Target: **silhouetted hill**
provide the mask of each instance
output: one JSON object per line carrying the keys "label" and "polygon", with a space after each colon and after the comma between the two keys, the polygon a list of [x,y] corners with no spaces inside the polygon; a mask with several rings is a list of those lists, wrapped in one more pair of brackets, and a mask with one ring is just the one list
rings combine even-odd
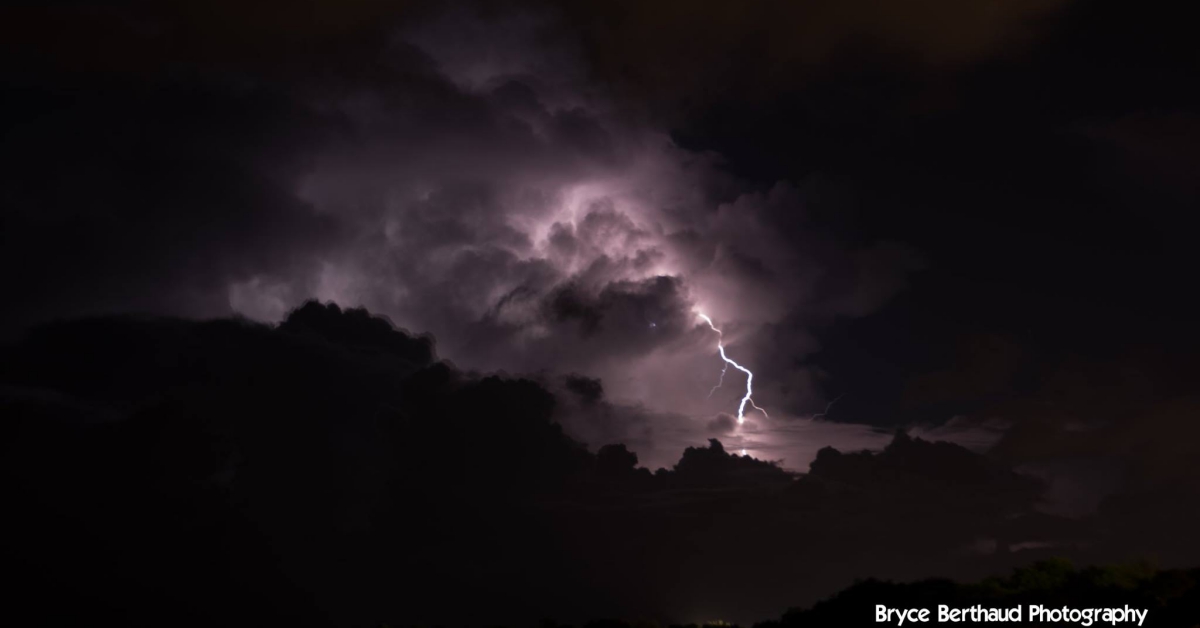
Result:
{"label": "silhouetted hill", "polygon": [[[14,587],[12,613],[35,613],[45,624],[210,625],[528,624],[546,616],[578,623],[594,617],[646,617],[664,622],[762,618],[783,607],[814,602],[862,577],[908,580],[930,576],[981,577],[1045,555],[1074,552],[1091,527],[1037,512],[1042,484],[955,445],[914,440],[901,433],[880,453],[821,452],[807,475],[796,477],[771,464],[727,452],[719,441],[687,448],[675,468],[650,473],[624,444],[607,444],[594,453],[565,434],[556,419],[563,407],[545,387],[531,380],[466,373],[435,357],[432,339],[412,335],[360,310],[308,303],[275,327],[245,321],[118,317],[67,321],[39,327],[0,354],[0,414],[3,418],[4,563]],[[568,393],[604,403],[601,384],[578,379]]]}
{"label": "silhouetted hill", "polygon": [[[1158,570],[1144,563],[1135,563],[1078,569],[1065,560],[1047,560],[1014,570],[1010,575],[985,579],[974,583],[960,583],[943,579],[932,579],[909,583],[899,583],[874,580],[862,581],[811,607],[790,609],[778,619],[755,623],[753,628],[807,628],[818,626],[877,627],[898,625],[898,620],[877,621],[875,615],[877,604],[894,609],[930,609],[928,623],[973,627],[1004,625],[1012,626],[1078,625],[1072,622],[1048,622],[1029,621],[1029,605],[1038,605],[1053,609],[1085,609],[1128,608],[1146,612],[1143,627],[1193,627],[1200,612],[1200,570]],[[965,620],[938,622],[936,618],[940,604],[956,610],[980,606],[987,609],[1010,609],[1021,607],[1022,621],[991,622]],[[583,628],[659,628],[652,622],[605,619],[585,623]],[[673,625],[668,628],[736,628],[736,624],[715,620],[701,624]],[[1119,625],[1137,625],[1136,619],[1123,619]],[[1095,618],[1090,625],[1114,625]],[[905,625],[925,625],[905,620]]]}
{"label": "silhouetted hill", "polygon": [[[910,583],[896,583],[871,580],[859,583],[807,609],[792,609],[779,620],[756,624],[756,628],[783,628],[817,626],[869,626],[896,625],[895,620],[885,624],[877,623],[873,614],[876,605],[882,604],[890,608],[928,608],[935,619],[939,604],[958,609],[976,606],[1007,609],[1021,606],[1023,621],[1016,623],[958,621],[957,626],[997,626],[1073,625],[1072,622],[1055,623],[1030,621],[1029,605],[1038,605],[1052,608],[1095,609],[1128,607],[1149,611],[1143,626],[1193,626],[1200,615],[1200,570],[1158,570],[1145,564],[1129,564],[1077,569],[1069,561],[1050,560],[1017,569],[1007,576],[986,579],[976,583],[958,583],[947,580],[927,580]],[[1096,619],[1092,625],[1109,625]]]}

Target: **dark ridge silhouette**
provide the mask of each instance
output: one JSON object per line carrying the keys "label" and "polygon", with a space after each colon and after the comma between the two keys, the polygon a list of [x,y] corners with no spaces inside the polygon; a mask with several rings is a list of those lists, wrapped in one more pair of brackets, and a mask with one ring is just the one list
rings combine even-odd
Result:
{"label": "dark ridge silhouette", "polygon": [[[935,625],[939,605],[960,609],[976,606],[1001,609],[1022,608],[1022,623],[956,621],[952,625],[973,628],[1001,625],[1013,626],[1060,625],[1028,621],[1030,604],[1055,609],[1066,607],[1078,609],[1130,608],[1148,611],[1143,627],[1193,627],[1200,610],[1200,570],[1159,570],[1145,563],[1133,563],[1077,568],[1067,560],[1051,559],[1016,569],[1011,574],[971,583],[960,583],[945,579],[931,579],[908,583],[896,583],[871,579],[860,582],[808,608],[792,608],[776,619],[753,623],[754,628],[803,628],[832,626],[863,627],[896,626],[898,621],[878,622],[875,616],[876,604],[895,609],[930,609],[929,622]],[[656,622],[605,619],[586,622],[583,628],[660,628]],[[712,619],[703,623],[671,624],[667,628],[735,628],[739,625]],[[547,620],[541,628],[570,628]],[[1092,625],[1112,625],[1097,619]],[[1127,620],[1123,625],[1138,625]]]}
{"label": "dark ridge silhouette", "polygon": [[[544,616],[579,624],[595,617],[644,617],[663,623],[726,618],[747,621],[831,594],[864,575],[905,581],[935,575],[979,578],[1046,555],[1065,554],[1092,563],[1120,550],[1093,521],[1071,521],[1037,512],[1042,484],[955,445],[924,442],[901,433],[879,454],[821,451],[808,474],[797,477],[770,463],[728,453],[717,439],[685,450],[675,467],[650,473],[625,445],[610,443],[593,453],[564,433],[556,418],[569,407],[533,380],[467,374],[434,357],[432,339],[414,336],[362,311],[308,302],[277,327],[236,320],[105,317],[43,325],[0,351],[0,411],[4,432],[0,480],[7,510],[0,549],[13,587],[11,612],[46,618],[44,624],[116,623],[127,626],[395,625],[531,625]],[[600,394],[601,382],[579,378],[566,395]]]}
{"label": "dark ridge silhouette", "polygon": [[[976,583],[958,583],[947,580],[927,580],[911,583],[898,583],[870,580],[859,583],[810,608],[789,610],[780,620],[757,623],[755,628],[780,628],[816,626],[880,626],[873,614],[876,605],[880,604],[893,608],[929,608],[934,618],[940,603],[957,609],[980,605],[986,608],[1010,608],[1021,605],[1023,622],[1015,625],[1046,625],[1029,621],[1028,606],[1034,604],[1059,609],[1065,607],[1084,609],[1128,607],[1150,611],[1142,626],[1193,626],[1200,613],[1200,570],[1158,570],[1142,562],[1078,569],[1068,561],[1059,559],[1038,562],[1015,570],[1009,576],[989,578]],[[961,626],[996,626],[994,622],[965,621],[953,624]],[[1097,620],[1093,625],[1108,625]]]}
{"label": "dark ridge silhouette", "polygon": [[[361,310],[308,302],[276,328],[240,320],[189,321],[167,318],[105,317],[40,326],[0,355],[0,404],[4,418],[4,486],[12,496],[4,553],[9,563],[43,575],[22,577],[21,596],[29,605],[91,607],[78,618],[113,617],[128,625],[150,624],[163,615],[185,625],[261,625],[283,619],[304,624],[350,624],[403,612],[405,617],[479,622],[542,613],[543,595],[524,590],[532,583],[562,589],[572,580],[581,591],[587,568],[570,564],[545,511],[561,499],[670,489],[672,473],[656,481],[623,446],[606,447],[598,457],[567,437],[553,419],[555,399],[530,380],[470,376],[433,359],[432,339],[412,336]],[[462,595],[488,601],[477,607],[456,604]]]}

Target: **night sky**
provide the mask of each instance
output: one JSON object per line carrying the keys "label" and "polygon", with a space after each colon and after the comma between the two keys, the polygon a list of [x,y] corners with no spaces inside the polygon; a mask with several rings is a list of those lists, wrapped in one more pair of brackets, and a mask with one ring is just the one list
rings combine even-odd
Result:
{"label": "night sky", "polygon": [[[3,483],[11,497],[3,557],[23,579],[22,597],[51,623],[225,625],[529,624],[616,617],[664,622],[761,621],[832,595],[858,579],[981,578],[1052,556],[1085,564],[1146,559],[1163,568],[1200,566],[1200,410],[1196,232],[1187,225],[1200,204],[1200,67],[1191,21],[1147,5],[1103,0],[844,2],[318,2],[15,2],[0,12],[0,409],[5,425]],[[737,421],[747,376],[721,359],[718,348],[754,374],[752,402]]]}

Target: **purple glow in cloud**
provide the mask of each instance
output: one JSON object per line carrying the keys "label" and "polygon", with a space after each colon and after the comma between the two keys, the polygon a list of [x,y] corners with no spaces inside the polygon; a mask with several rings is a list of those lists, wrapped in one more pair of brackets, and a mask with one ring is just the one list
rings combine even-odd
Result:
{"label": "purple glow in cloud", "polygon": [[[564,407],[558,418],[573,435],[595,446],[610,442],[630,442],[646,464],[674,462],[682,449],[717,434],[752,452],[766,452],[800,466],[808,461],[787,456],[782,422],[797,420],[825,404],[801,358],[819,348],[797,317],[861,315],[901,288],[912,260],[903,249],[883,245],[859,250],[794,228],[805,211],[804,187],[783,181],[764,191],[740,184],[720,168],[718,156],[685,151],[661,128],[612,106],[602,89],[586,83],[569,50],[552,49],[537,35],[541,20],[526,16],[496,23],[451,10],[407,39],[403,32],[384,54],[416,56],[422,61],[393,82],[352,83],[310,95],[315,110],[332,119],[329,141],[314,149],[293,190],[306,207],[336,226],[334,240],[316,262],[258,274],[229,284],[230,307],[256,320],[276,320],[307,296],[367,308],[410,330],[433,333],[440,353],[465,368],[514,373],[578,373],[603,381],[606,409]],[[747,420],[743,409],[753,407],[750,371],[724,355],[725,335],[717,344],[724,361],[748,375],[733,435],[711,421],[727,398],[699,393],[711,386],[711,338],[692,333],[697,305],[736,334],[740,360],[772,375],[759,381],[758,398],[770,400],[774,415]],[[504,37],[436,37],[428,34],[473,32],[502,28]]]}

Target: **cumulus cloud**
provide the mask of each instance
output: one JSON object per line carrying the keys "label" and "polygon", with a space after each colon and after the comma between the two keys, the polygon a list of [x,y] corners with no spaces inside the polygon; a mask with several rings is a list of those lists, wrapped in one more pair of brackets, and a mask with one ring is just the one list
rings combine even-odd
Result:
{"label": "cumulus cloud", "polygon": [[[664,129],[588,79],[587,60],[556,12],[531,10],[494,14],[458,5],[396,20],[384,17],[359,41],[323,40],[337,51],[301,67],[262,61],[233,68],[198,57],[170,59],[196,77],[181,85],[168,71],[143,77],[145,88],[130,92],[97,86],[16,137],[26,156],[8,174],[22,211],[6,217],[5,270],[22,290],[47,294],[8,316],[21,323],[59,315],[129,310],[208,316],[233,312],[274,323],[306,298],[368,308],[407,328],[434,334],[440,354],[464,367],[486,371],[577,373],[603,382],[605,401],[647,427],[599,434],[634,437],[646,460],[664,462],[687,445],[703,441],[708,420],[733,408],[742,394],[741,373],[728,373],[724,386],[708,396],[721,373],[714,333],[696,317],[701,310],[721,326],[729,353],[758,372],[756,400],[777,413],[758,419],[760,445],[776,424],[817,411],[825,402],[804,359],[819,347],[807,329],[813,321],[868,314],[897,292],[918,262],[914,254],[895,244],[850,245],[804,228],[805,190],[787,181],[762,189],[724,174],[718,156],[681,149]],[[299,54],[277,41],[282,57]],[[89,150],[75,150],[82,132]],[[31,261],[35,272],[15,271]]]}
{"label": "cumulus cloud", "polygon": [[[740,398],[737,377],[710,399],[707,394],[719,373],[713,336],[698,323],[701,310],[722,324],[729,348],[745,363],[769,369],[759,379],[759,397],[786,417],[822,402],[800,360],[818,347],[797,319],[867,314],[900,289],[916,258],[896,244],[857,249],[813,235],[806,240],[778,227],[804,213],[805,195],[790,183],[713,195],[711,181],[725,180],[713,156],[682,151],[665,133],[619,110],[610,94],[586,85],[569,42],[544,37],[548,16],[484,17],[458,8],[396,35],[392,45],[422,56],[431,72],[416,83],[368,83],[328,96],[320,103],[342,123],[341,138],[319,153],[296,185],[300,197],[351,234],[325,258],[318,273],[281,273],[230,286],[248,315],[278,308],[279,294],[310,293],[324,300],[368,306],[411,328],[432,331],[445,355],[472,368],[532,372],[548,369],[577,372],[603,380],[607,397],[616,402],[685,417],[712,416]],[[501,33],[495,37],[466,37],[479,30]]]}

